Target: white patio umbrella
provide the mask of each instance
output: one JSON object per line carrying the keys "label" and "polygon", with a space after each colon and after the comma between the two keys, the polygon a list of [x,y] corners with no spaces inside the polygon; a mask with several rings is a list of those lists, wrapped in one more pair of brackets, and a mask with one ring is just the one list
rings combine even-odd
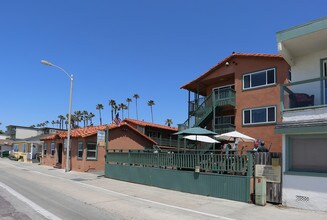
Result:
{"label": "white patio umbrella", "polygon": [[202,135],[186,135],[188,136],[184,136],[183,138],[196,141],[208,143],[220,143],[220,142],[210,137]]}
{"label": "white patio umbrella", "polygon": [[233,141],[235,141],[238,137],[238,139],[243,141],[244,142],[254,142],[256,139],[241,133],[237,131],[231,131],[233,132],[224,133],[220,135],[215,135],[215,138],[224,140]]}

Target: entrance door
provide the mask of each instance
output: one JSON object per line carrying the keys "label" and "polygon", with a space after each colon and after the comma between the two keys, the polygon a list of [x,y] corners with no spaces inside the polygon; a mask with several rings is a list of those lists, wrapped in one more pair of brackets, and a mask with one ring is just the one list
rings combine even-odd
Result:
{"label": "entrance door", "polygon": [[60,144],[62,143],[58,144],[58,152],[57,150],[58,158],[58,163],[60,163],[61,165],[62,161],[62,144]]}

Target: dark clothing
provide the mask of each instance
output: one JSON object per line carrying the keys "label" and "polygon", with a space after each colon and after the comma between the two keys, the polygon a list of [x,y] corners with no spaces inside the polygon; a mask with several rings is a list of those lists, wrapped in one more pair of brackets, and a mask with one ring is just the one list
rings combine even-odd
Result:
{"label": "dark clothing", "polygon": [[259,146],[257,150],[257,152],[269,152],[269,150],[264,146]]}

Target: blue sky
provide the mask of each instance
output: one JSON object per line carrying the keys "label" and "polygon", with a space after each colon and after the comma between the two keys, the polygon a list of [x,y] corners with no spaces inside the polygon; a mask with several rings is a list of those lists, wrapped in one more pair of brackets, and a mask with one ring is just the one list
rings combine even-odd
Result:
{"label": "blue sky", "polygon": [[[54,1],[34,0],[29,1],[19,0],[3,0],[0,4],[0,77],[1,87],[0,129],[5,130],[5,126],[11,124],[28,126],[42,122],[56,120],[58,115],[68,113],[69,89],[69,79],[64,73],[57,69],[41,65],[39,60],[46,59],[62,67],[75,76],[73,98],[73,110],[85,110],[95,113],[94,123],[99,124],[98,112],[94,109],[97,103],[104,104],[103,123],[109,123],[111,117],[108,99],[115,99],[119,104],[136,93],[140,95],[138,102],[140,119],[151,121],[150,109],[146,102],[151,99],[155,101],[153,108],[155,123],[164,123],[166,118],[172,118],[175,125],[184,122],[187,116],[187,92],[179,87],[197,77],[234,51],[249,53],[277,53],[276,32],[325,16],[327,4],[325,0],[309,1],[269,1],[167,0],[123,0],[119,1],[103,0],[94,1],[76,0],[58,0]],[[136,118],[134,98],[130,110],[130,118]]]}

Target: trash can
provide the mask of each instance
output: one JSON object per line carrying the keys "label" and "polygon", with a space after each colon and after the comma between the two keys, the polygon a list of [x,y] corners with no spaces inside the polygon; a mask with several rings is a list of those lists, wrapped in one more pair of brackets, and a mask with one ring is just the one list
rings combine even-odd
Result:
{"label": "trash can", "polygon": [[258,205],[265,206],[266,204],[266,177],[257,176],[255,179],[255,204]]}

